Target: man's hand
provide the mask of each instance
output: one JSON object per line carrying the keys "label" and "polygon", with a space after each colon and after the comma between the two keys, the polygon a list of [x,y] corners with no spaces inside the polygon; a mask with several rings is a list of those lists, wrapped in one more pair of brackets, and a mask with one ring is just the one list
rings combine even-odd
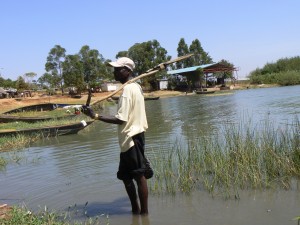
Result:
{"label": "man's hand", "polygon": [[82,110],[81,108],[82,113],[83,113],[88,116],[94,119],[95,119],[95,118],[97,114],[96,115],[90,106],[82,105]]}

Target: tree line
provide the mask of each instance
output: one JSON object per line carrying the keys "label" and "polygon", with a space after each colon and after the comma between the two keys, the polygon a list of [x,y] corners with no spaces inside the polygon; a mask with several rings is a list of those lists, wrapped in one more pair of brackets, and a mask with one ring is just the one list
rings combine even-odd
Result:
{"label": "tree line", "polygon": [[295,56],[297,57],[286,58],[282,58],[273,63],[269,63],[265,64],[262,68],[258,68],[250,73],[248,77],[249,78],[251,83],[254,84],[277,84],[285,86],[288,85],[295,85],[300,84],[300,56]]}
{"label": "tree line", "polygon": [[[105,59],[101,53],[97,49],[92,49],[87,45],[83,46],[76,55],[67,54],[66,49],[59,45],[55,45],[50,51],[46,59],[45,68],[45,72],[37,81],[32,79],[36,76],[36,73],[32,72],[19,76],[16,81],[6,80],[0,76],[0,86],[5,87],[12,87],[24,89],[29,88],[28,83],[31,85],[38,85],[44,88],[60,88],[63,95],[65,87],[76,87],[78,92],[84,91],[88,85],[92,87],[100,86],[101,83],[113,80],[113,69],[107,65],[110,59]],[[161,63],[170,60],[171,58],[166,49],[162,47],[156,39],[144,42],[135,44],[127,50],[120,51],[116,54],[116,58],[123,57],[129,57],[136,63],[135,75],[139,75]],[[184,60],[171,65],[169,69],[178,69],[206,64],[213,62],[212,57],[202,48],[200,41],[196,38],[189,46],[182,37],[178,43],[177,52],[178,57],[188,54],[193,53],[193,57]],[[153,76],[142,79],[142,85],[151,89],[157,89],[157,79],[168,76],[165,70]],[[225,60],[221,60],[225,63],[230,63]],[[32,81],[26,83],[26,79]]]}

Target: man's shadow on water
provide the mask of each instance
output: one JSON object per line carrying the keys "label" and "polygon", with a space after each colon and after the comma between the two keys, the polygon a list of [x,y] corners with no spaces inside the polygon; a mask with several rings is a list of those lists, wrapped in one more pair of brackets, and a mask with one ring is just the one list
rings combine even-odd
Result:
{"label": "man's shadow on water", "polygon": [[94,202],[90,203],[88,202],[84,204],[80,205],[77,204],[65,210],[71,213],[73,218],[76,217],[80,219],[88,217],[94,217],[102,215],[110,215],[108,216],[116,215],[120,215],[131,214],[131,207],[130,202],[128,198],[124,197],[125,198],[120,198],[115,200],[111,202]]}
{"label": "man's shadow on water", "polygon": [[83,205],[75,205],[66,209],[70,214],[71,218],[77,220],[84,220],[88,218],[94,218],[99,217],[104,219],[109,218],[112,216],[128,215],[131,216],[130,223],[132,225],[149,225],[150,223],[148,216],[146,216],[132,215],[131,211],[131,207],[129,199],[126,197],[122,198],[120,198],[115,200],[111,202],[98,202],[88,203],[88,202]]}

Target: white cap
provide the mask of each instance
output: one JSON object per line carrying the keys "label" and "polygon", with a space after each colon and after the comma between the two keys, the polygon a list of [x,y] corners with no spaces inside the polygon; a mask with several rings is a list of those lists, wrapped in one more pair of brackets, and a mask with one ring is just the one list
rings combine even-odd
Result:
{"label": "white cap", "polygon": [[132,72],[135,67],[135,66],[134,62],[129,58],[125,57],[121,57],[116,60],[118,61],[113,62],[109,62],[110,65],[114,67],[126,67],[130,69]]}

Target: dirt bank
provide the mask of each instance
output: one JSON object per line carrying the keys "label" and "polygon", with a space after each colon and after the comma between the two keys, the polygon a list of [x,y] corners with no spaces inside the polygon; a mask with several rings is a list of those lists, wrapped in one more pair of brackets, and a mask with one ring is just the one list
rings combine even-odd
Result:
{"label": "dirt bank", "polygon": [[[46,103],[62,103],[81,104],[85,104],[85,103],[87,99],[87,94],[82,95],[81,98],[73,98],[68,95],[54,95],[50,96],[44,95],[40,95],[33,93],[33,97],[19,98],[0,99],[0,113],[11,110],[17,108],[26,106],[31,105]],[[161,91],[157,91],[149,93],[145,93],[145,96],[153,96],[166,97],[175,96],[183,94],[182,92],[174,91],[165,91],[159,90]],[[100,93],[93,93],[92,101],[103,98],[104,97],[111,93],[109,92],[102,92]]]}
{"label": "dirt bank", "polygon": [[7,219],[9,218],[9,214],[12,209],[11,207],[6,204],[0,204],[0,220],[3,219]]}

